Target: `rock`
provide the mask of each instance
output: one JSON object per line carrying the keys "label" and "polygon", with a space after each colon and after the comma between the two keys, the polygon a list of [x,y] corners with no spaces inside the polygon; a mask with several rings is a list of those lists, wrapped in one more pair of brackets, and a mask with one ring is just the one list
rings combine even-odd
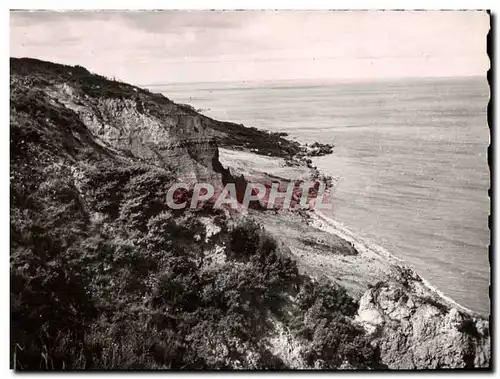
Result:
{"label": "rock", "polygon": [[465,312],[447,303],[424,285],[420,277],[409,269],[395,266],[392,269],[387,281],[368,290],[361,298],[356,319],[373,336],[373,343],[379,347],[382,362],[392,369],[464,368],[481,367],[490,367],[490,340],[488,322]]}
{"label": "rock", "polygon": [[373,291],[369,290],[364,294],[360,300],[358,314],[355,320],[359,322],[363,325],[365,329],[368,333],[372,333],[376,330],[379,325],[383,324],[384,320],[382,313],[378,308],[373,298]]}

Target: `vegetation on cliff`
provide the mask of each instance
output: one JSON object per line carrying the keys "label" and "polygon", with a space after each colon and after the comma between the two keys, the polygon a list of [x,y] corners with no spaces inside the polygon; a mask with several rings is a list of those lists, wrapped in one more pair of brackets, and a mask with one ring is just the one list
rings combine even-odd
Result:
{"label": "vegetation on cliff", "polygon": [[152,93],[148,90],[91,73],[81,66],[69,66],[28,58],[11,58],[11,81],[13,76],[20,81],[20,86],[38,87],[53,86],[57,84],[67,84],[84,96],[95,98],[120,99],[129,99],[134,101],[137,105],[138,110],[142,113],[150,113],[161,117],[165,115],[165,111],[175,110],[176,115],[199,118],[202,124],[206,125],[220,146],[251,149],[258,154],[285,157],[291,157],[300,152],[301,148],[300,143],[286,139],[282,133],[271,133],[251,127],[246,127],[240,124],[217,121],[200,114],[189,105],[176,104],[161,94]]}
{"label": "vegetation on cliff", "polygon": [[[90,98],[134,98],[141,112],[163,112],[162,106],[178,107],[167,98],[92,74],[80,67],[63,66],[29,59],[13,59],[11,69],[10,181],[11,252],[11,363],[17,370],[111,368],[219,369],[238,368],[276,369],[291,367],[272,342],[278,322],[300,346],[297,358],[305,367],[336,368],[347,362],[356,367],[376,367],[379,359],[361,328],[352,322],[358,305],[343,289],[331,283],[318,283],[300,273],[284,247],[280,246],[262,227],[250,220],[235,220],[226,213],[210,209],[172,211],[167,207],[165,193],[177,177],[167,167],[149,163],[127,151],[113,149],[97,139],[82,121],[81,115],[53,96],[53,86],[65,83]],[[220,142],[236,145],[245,140],[265,136],[258,147],[278,156],[293,153],[295,144],[281,141],[281,136],[207,120],[221,134]],[[188,159],[190,151],[178,150],[176,160]],[[212,168],[215,156],[200,163]],[[193,110],[179,108],[186,116]]]}
{"label": "vegetation on cliff", "polygon": [[[223,213],[215,214],[213,210],[174,214],[165,206],[165,188],[172,179],[165,171],[140,165],[124,167],[105,160],[99,164],[81,163],[72,168],[58,163],[30,169],[30,179],[13,185],[11,216],[11,307],[12,364],[18,369],[151,368],[193,369],[198,368],[283,368],[287,366],[262,341],[274,333],[270,318],[280,319],[302,341],[304,358],[309,366],[334,368],[346,361],[361,367],[369,366],[376,362],[375,353],[364,336],[364,331],[351,322],[357,306],[343,289],[329,284],[318,285],[298,274],[296,264],[282,253],[273,239],[255,223],[247,221],[233,225]],[[202,220],[210,219],[221,232],[209,237]],[[213,258],[219,249],[223,251],[221,262]]]}

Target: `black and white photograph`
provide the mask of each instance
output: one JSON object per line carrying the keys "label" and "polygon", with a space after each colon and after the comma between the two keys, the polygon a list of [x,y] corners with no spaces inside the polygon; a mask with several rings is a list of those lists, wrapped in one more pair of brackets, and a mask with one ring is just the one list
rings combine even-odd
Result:
{"label": "black and white photograph", "polygon": [[238,10],[180,9],[158,10],[37,10],[9,10],[9,147],[9,282],[10,369],[15,372],[111,370],[178,371],[399,371],[492,370],[492,322],[491,137],[492,58],[488,53],[494,17],[488,10]]}

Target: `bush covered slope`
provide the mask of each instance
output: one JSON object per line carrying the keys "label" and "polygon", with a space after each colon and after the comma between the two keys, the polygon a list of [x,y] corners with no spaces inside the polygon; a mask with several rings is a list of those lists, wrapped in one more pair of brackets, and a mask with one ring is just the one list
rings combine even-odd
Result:
{"label": "bush covered slope", "polygon": [[294,153],[297,145],[266,133],[208,119],[159,95],[91,74],[82,67],[70,67],[29,59],[11,59],[10,181],[11,251],[11,365],[17,369],[89,369],[141,368],[158,369],[242,368],[246,369],[370,367],[380,367],[376,348],[372,347],[363,328],[353,322],[358,305],[343,288],[327,282],[319,283],[300,273],[285,248],[254,221],[210,209],[171,211],[166,205],[165,195],[170,184],[193,169],[195,175],[223,176],[224,170],[218,161],[216,143],[233,145],[258,143],[264,152],[286,157]]}

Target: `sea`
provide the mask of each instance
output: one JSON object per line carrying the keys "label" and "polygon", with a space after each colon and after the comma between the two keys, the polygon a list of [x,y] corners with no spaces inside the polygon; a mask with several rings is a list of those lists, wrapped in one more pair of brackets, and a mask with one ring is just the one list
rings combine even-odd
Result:
{"label": "sea", "polygon": [[462,78],[421,78],[369,81],[305,81],[194,83],[177,83],[147,87],[153,91],[162,93],[173,101],[191,105],[209,117],[273,131],[286,132],[293,139],[305,144],[317,141],[335,145],[333,154],[313,159],[314,165],[334,178],[335,187],[332,193],[333,211],[322,211],[359,236],[382,247],[403,260],[436,288],[462,305],[486,316],[490,311],[489,285],[490,271],[488,255],[490,232],[488,227],[490,174],[487,157],[490,134],[487,122],[487,107],[489,99],[489,87],[485,77],[466,77]]}

